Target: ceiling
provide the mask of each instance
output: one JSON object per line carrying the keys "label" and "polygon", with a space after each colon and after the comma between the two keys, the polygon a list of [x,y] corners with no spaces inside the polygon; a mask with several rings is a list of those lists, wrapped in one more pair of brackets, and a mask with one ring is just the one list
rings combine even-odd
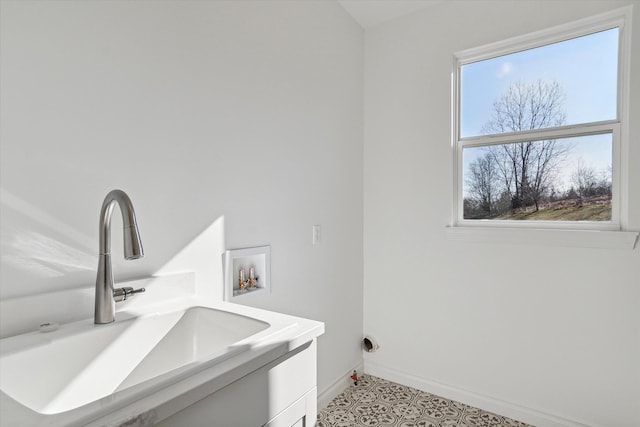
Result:
{"label": "ceiling", "polygon": [[393,19],[431,6],[442,2],[445,0],[337,0],[348,13],[364,28],[368,28]]}

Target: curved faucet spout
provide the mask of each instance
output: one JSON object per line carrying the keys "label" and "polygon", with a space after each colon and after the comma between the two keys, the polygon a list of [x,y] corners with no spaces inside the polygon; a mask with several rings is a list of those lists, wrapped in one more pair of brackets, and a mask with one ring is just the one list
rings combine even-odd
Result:
{"label": "curved faucet spout", "polygon": [[111,250],[110,227],[111,219],[114,207],[118,204],[122,213],[124,237],[124,247],[125,259],[137,259],[144,256],[143,250],[139,234],[133,205],[130,199],[126,193],[120,190],[113,190],[105,197],[100,214],[100,231],[99,233],[100,255],[109,255]]}
{"label": "curved faucet spout", "polygon": [[144,254],[139,234],[133,205],[127,194],[120,190],[112,190],[105,198],[101,209],[99,223],[99,262],[96,283],[94,323],[99,324],[110,323],[114,321],[115,306],[112,269],[111,264],[111,234],[110,229],[113,210],[117,204],[120,208],[123,220],[124,240],[124,255],[127,260],[142,258]]}

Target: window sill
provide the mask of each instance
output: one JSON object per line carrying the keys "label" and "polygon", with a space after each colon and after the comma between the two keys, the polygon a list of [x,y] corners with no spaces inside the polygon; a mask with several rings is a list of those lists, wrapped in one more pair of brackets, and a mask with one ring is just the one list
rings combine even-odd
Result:
{"label": "window sill", "polygon": [[634,231],[611,231],[587,230],[529,229],[479,227],[446,227],[447,240],[456,241],[482,243],[515,244],[567,247],[634,250],[639,233]]}

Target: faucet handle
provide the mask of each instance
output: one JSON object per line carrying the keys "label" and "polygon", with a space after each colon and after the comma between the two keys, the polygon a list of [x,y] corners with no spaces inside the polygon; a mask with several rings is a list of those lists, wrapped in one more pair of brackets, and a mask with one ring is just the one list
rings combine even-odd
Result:
{"label": "faucet handle", "polygon": [[113,297],[116,302],[120,302],[130,298],[133,294],[145,292],[145,288],[134,289],[131,287],[123,287],[114,289]]}

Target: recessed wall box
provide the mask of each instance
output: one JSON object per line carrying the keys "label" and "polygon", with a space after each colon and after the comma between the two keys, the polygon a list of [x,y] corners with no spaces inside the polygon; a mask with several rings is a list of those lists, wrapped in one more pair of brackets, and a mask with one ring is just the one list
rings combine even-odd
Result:
{"label": "recessed wall box", "polygon": [[[235,249],[228,250],[223,254],[224,276],[224,297],[225,301],[242,302],[242,299],[248,298],[252,295],[264,293],[260,291],[270,292],[270,245],[256,247]],[[254,281],[249,282],[251,270],[253,273]]]}

